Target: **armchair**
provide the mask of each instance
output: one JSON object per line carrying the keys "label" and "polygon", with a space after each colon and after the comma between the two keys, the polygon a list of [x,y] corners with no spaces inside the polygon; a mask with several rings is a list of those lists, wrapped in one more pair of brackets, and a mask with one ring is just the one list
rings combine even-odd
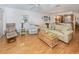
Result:
{"label": "armchair", "polygon": [[35,25],[31,24],[29,27],[28,32],[30,34],[37,34],[38,32],[38,27]]}
{"label": "armchair", "polygon": [[15,24],[16,23],[7,23],[6,26],[6,32],[5,33],[7,40],[8,43],[15,41],[17,39],[15,39],[17,35]]}

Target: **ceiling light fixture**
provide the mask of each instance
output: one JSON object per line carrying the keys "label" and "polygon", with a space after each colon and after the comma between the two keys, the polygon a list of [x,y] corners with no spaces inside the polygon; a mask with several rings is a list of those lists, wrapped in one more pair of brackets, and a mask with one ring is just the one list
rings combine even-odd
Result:
{"label": "ceiling light fixture", "polygon": [[39,4],[35,4],[35,7],[39,7],[41,5]]}
{"label": "ceiling light fixture", "polygon": [[57,6],[56,4],[56,8],[60,7],[59,3]]}

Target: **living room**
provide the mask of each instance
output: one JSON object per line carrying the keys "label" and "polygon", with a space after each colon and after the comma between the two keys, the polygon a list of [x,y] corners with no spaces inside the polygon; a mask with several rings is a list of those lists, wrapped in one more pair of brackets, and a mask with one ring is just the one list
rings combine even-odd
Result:
{"label": "living room", "polygon": [[0,53],[9,54],[19,54],[17,53],[22,54],[55,54],[59,53],[58,54],[62,53],[63,54],[74,53],[76,53],[74,54],[79,53],[78,47],[79,43],[77,42],[79,42],[78,38],[79,34],[79,27],[78,23],[79,19],[78,16],[79,18],[79,7],[78,9],[79,5],[78,4],[74,5],[76,4],[69,4],[71,5],[67,4],[1,4],[0,7],[0,17],[1,15],[0,20],[1,18],[0,23],[1,25],[0,26],[1,27],[0,30],[0,37],[1,35],[0,42]]}

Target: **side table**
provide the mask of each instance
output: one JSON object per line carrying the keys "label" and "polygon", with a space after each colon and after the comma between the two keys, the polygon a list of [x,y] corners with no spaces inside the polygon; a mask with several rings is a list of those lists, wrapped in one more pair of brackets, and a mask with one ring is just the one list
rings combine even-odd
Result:
{"label": "side table", "polygon": [[27,34],[27,30],[25,28],[21,28],[20,31],[20,35],[26,35]]}

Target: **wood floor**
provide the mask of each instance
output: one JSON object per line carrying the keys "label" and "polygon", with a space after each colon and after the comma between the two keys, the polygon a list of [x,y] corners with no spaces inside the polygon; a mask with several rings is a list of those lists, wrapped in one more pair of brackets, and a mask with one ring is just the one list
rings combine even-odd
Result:
{"label": "wood floor", "polygon": [[0,41],[0,53],[3,54],[78,54],[79,52],[79,32],[76,32],[73,37],[73,39],[69,42],[71,43],[67,44],[63,42],[59,41],[59,44],[53,48],[51,48],[45,43],[39,39],[38,40],[38,35],[30,35],[22,36],[18,36],[16,42],[12,43],[7,44],[9,43],[7,43],[5,38],[1,38]]}

